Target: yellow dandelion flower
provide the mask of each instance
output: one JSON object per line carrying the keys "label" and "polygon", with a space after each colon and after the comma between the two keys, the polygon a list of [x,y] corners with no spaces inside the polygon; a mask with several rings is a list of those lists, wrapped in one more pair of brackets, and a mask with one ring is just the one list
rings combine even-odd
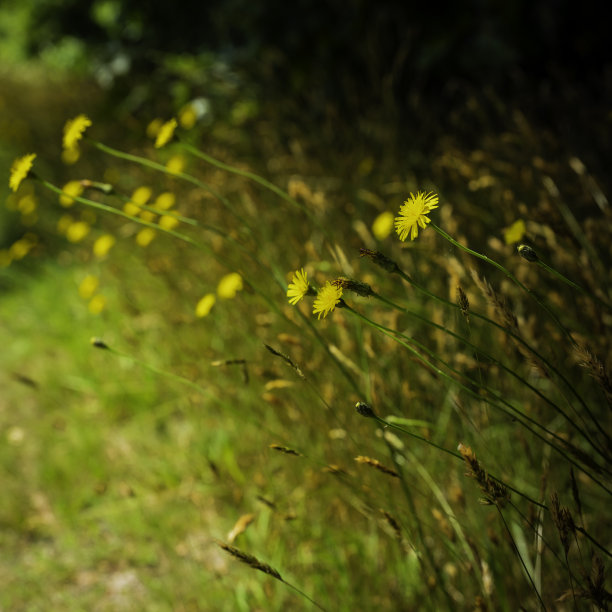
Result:
{"label": "yellow dandelion flower", "polygon": [[116,240],[114,236],[110,234],[105,234],[96,239],[93,246],[93,252],[96,258],[101,259],[105,257],[116,242]]}
{"label": "yellow dandelion flower", "polygon": [[377,216],[373,223],[372,227],[372,231],[374,235],[378,240],[382,240],[388,237],[393,229],[394,219],[392,212],[386,211]]}
{"label": "yellow dandelion flower", "polygon": [[162,192],[156,199],[153,206],[162,210],[168,210],[174,206],[176,199],[175,194],[171,192]]}
{"label": "yellow dandelion flower", "polygon": [[123,212],[124,212],[128,215],[133,216],[137,216],[141,210],[140,206],[137,205],[132,202],[127,202],[123,207]]}
{"label": "yellow dandelion flower", "polygon": [[320,319],[322,314],[325,318],[328,313],[332,312],[340,301],[342,296],[342,288],[334,285],[333,286],[328,280],[325,285],[318,293],[317,297],[314,302],[313,309],[313,314],[318,314],[318,319]]}
{"label": "yellow dandelion flower", "polygon": [[509,245],[520,242],[524,236],[526,232],[526,228],[525,223],[521,218],[504,230],[504,238],[506,245]]}
{"label": "yellow dandelion flower", "polygon": [[191,129],[195,124],[198,118],[196,110],[193,104],[189,103],[183,107],[179,113],[179,119],[181,126],[185,129]]}
{"label": "yellow dandelion flower", "polygon": [[20,185],[27,176],[32,168],[33,162],[36,157],[36,154],[27,154],[15,160],[12,165],[10,171],[9,186],[13,192],[16,192]]}
{"label": "yellow dandelion flower", "polygon": [[180,223],[179,219],[174,216],[170,215],[163,215],[160,219],[158,223],[159,227],[165,230],[171,230],[175,228]]}
{"label": "yellow dandelion flower", "polygon": [[156,137],[155,148],[161,148],[170,141],[173,136],[174,132],[177,127],[177,120],[173,118],[162,125],[159,130]]}
{"label": "yellow dandelion flower", "polygon": [[211,310],[216,300],[215,295],[211,293],[207,294],[199,300],[196,306],[195,312],[197,317],[201,318],[207,316]]}
{"label": "yellow dandelion flower", "polygon": [[84,239],[90,231],[91,227],[89,224],[83,221],[77,221],[68,226],[66,233],[66,237],[68,241],[73,243],[77,243]]}
{"label": "yellow dandelion flower", "polygon": [[93,296],[97,289],[99,285],[99,278],[93,275],[86,275],[83,279],[79,285],[78,292],[80,297],[85,300],[89,300]]}
{"label": "yellow dandelion flower", "polygon": [[17,204],[17,208],[22,215],[30,215],[34,213],[37,207],[37,199],[31,194],[29,194],[21,198],[20,198]]}
{"label": "yellow dandelion flower", "polygon": [[395,228],[400,240],[405,241],[410,234],[410,240],[414,240],[418,235],[418,227],[425,229],[430,220],[426,215],[432,210],[438,207],[438,195],[431,193],[417,192],[417,195],[410,194],[410,196],[400,208],[399,215],[395,219]]}
{"label": "yellow dandelion flower", "polygon": [[24,258],[31,250],[35,245],[34,243],[30,241],[25,238],[22,238],[13,243],[9,248],[9,254],[12,260],[19,260]]}
{"label": "yellow dandelion flower", "polygon": [[170,173],[176,174],[180,173],[184,170],[185,166],[185,158],[180,155],[174,155],[166,162],[166,167]]}
{"label": "yellow dandelion flower", "polygon": [[88,307],[89,312],[94,315],[100,314],[104,309],[106,305],[106,298],[100,294],[94,296],[89,302]]}
{"label": "yellow dandelion flower", "polygon": [[156,233],[152,228],[146,227],[139,231],[136,235],[135,239],[137,244],[143,248],[149,245],[155,237]]}
{"label": "yellow dandelion flower", "polygon": [[157,218],[156,214],[148,210],[142,210],[139,215],[141,219],[147,222],[152,222]]}
{"label": "yellow dandelion flower", "polygon": [[134,203],[142,205],[147,203],[149,199],[150,199],[152,195],[152,189],[146,186],[141,186],[136,189],[132,194],[131,199]]}
{"label": "yellow dandelion flower", "polygon": [[147,125],[146,132],[147,136],[152,139],[156,138],[163,124],[163,120],[160,118],[155,118]]}
{"label": "yellow dandelion flower", "polygon": [[289,303],[295,305],[307,294],[309,287],[307,276],[303,269],[303,268],[293,273],[292,282],[288,285],[287,295]]}
{"label": "yellow dandelion flower", "polygon": [[67,165],[72,165],[76,163],[79,159],[81,154],[79,149],[77,145],[75,148],[69,149],[65,149],[62,151],[61,158],[62,162]]}
{"label": "yellow dandelion flower", "polygon": [[223,299],[231,299],[235,297],[237,292],[243,288],[243,278],[237,273],[230,273],[222,278],[218,284],[217,291],[218,296]]}
{"label": "yellow dandelion flower", "polygon": [[73,205],[75,201],[73,197],[79,197],[83,193],[84,187],[80,181],[70,181],[64,185],[62,189],[62,193],[59,197],[59,202],[62,207],[69,207]]}
{"label": "yellow dandelion flower", "polygon": [[72,150],[77,149],[78,143],[82,138],[85,131],[92,123],[90,119],[82,114],[66,122],[64,127],[63,142],[63,148],[67,150]]}

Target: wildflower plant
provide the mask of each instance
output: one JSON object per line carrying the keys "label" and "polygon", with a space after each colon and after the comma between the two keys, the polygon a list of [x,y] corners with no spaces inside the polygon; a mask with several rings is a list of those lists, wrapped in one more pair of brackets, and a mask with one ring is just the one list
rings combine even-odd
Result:
{"label": "wildflower plant", "polygon": [[[368,248],[356,251],[355,234],[343,245],[322,198],[315,207],[303,196],[312,190],[289,193],[263,176],[217,159],[195,147],[186,130],[197,125],[180,112],[181,121],[156,122],[146,134],[156,142],[145,154],[130,153],[88,138],[95,153],[130,172],[108,171],[100,177],[76,177],[61,188],[37,175],[37,182],[60,199],[58,230],[90,270],[76,286],[88,315],[105,321],[116,338],[137,348],[141,335],[156,338],[146,360],[109,348],[115,344],[96,338],[104,370],[113,367],[118,377],[127,362],[134,366],[124,384],[136,384],[140,367],[164,381],[150,393],[152,403],[138,416],[129,395],[130,416],[116,415],[134,447],[140,449],[142,431],[154,432],[178,495],[188,495],[201,522],[202,470],[209,470],[216,487],[227,486],[226,508],[248,518],[221,549],[261,574],[257,578],[282,585],[320,609],[356,608],[367,598],[381,609],[412,609],[427,600],[431,609],[512,609],[518,605],[545,607],[559,597],[560,584],[567,579],[577,608],[582,595],[605,602],[606,594],[599,563],[594,577],[586,580],[582,561],[594,552],[610,554],[595,527],[601,519],[594,501],[611,496],[610,434],[601,415],[612,393],[605,355],[578,339],[569,305],[560,316],[534,288],[539,270],[579,298],[602,335],[606,329],[606,289],[587,290],[543,262],[542,253],[523,243],[501,263],[453,238],[454,228],[445,214],[443,230],[432,213],[441,206],[437,193],[411,191],[395,216],[374,201],[372,219],[356,219],[352,227]],[[269,565],[245,550],[298,538],[294,519],[307,516],[322,539],[305,543],[309,555],[293,557],[281,546],[268,548],[275,561]],[[139,313],[137,334],[114,312],[103,270],[137,269],[127,281],[126,311]],[[81,114],[65,126],[63,148],[75,152],[92,121]],[[15,161],[8,182],[13,193],[30,174],[35,153]],[[429,226],[432,240],[446,241],[444,249],[401,249],[400,241],[415,240]],[[516,244],[533,224],[523,223],[500,229],[499,249]],[[293,271],[287,287],[286,255],[303,245],[313,282],[303,267]],[[574,511],[546,490],[546,482],[563,483],[570,477]],[[189,513],[183,540],[172,549],[188,559],[198,525]],[[287,208],[286,231],[279,234],[277,210],[254,201],[271,197]],[[276,567],[306,579],[314,598],[284,580]],[[37,247],[24,238],[4,259],[15,261]],[[266,605],[271,592],[252,589],[253,605]],[[129,455],[130,444],[122,440],[121,452],[110,446],[108,460]],[[172,155],[181,151],[180,165],[171,164],[164,147],[172,140]],[[290,234],[292,226],[311,230],[311,241]],[[166,382],[190,388],[177,401]],[[323,325],[318,324],[338,307],[345,315]],[[384,568],[363,578],[363,567],[373,563]],[[248,547],[232,546],[248,527]],[[148,481],[139,470],[132,480],[145,490]],[[158,456],[156,444],[137,456]],[[260,446],[248,455],[252,436]],[[144,496],[124,494],[136,504]],[[234,181],[230,194],[223,175]],[[211,166],[208,174],[192,162]],[[384,240],[386,253],[373,249]],[[582,372],[596,383],[584,385]],[[249,469],[258,470],[251,483]],[[555,526],[559,542],[550,537]]]}

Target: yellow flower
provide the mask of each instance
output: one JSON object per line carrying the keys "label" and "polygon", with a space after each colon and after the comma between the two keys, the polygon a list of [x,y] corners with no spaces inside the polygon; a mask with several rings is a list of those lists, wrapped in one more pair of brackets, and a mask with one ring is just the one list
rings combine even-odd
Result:
{"label": "yellow flower", "polygon": [[89,224],[83,221],[77,221],[68,226],[66,232],[66,237],[70,242],[75,243],[79,242],[85,238],[91,229]]}
{"label": "yellow flower", "polygon": [[295,305],[307,294],[309,287],[307,275],[302,268],[293,274],[292,282],[289,285],[287,292],[287,296],[289,299],[289,303]]}
{"label": "yellow flower", "polygon": [[526,228],[525,223],[521,218],[514,222],[514,223],[504,230],[504,237],[506,245],[509,245],[520,242],[524,236],[526,232]]}
{"label": "yellow flower", "polygon": [[17,208],[21,214],[26,216],[31,214],[35,212],[37,205],[36,198],[32,194],[28,194],[18,200]]}
{"label": "yellow flower", "polygon": [[313,310],[313,314],[318,314],[318,319],[320,319],[322,314],[325,318],[328,313],[332,312],[340,301],[342,296],[342,288],[334,285],[333,286],[328,280],[325,285],[318,293],[317,297],[314,302]]}
{"label": "yellow flower", "polygon": [[147,203],[152,195],[152,189],[146,186],[141,186],[136,189],[132,194],[131,199],[134,203],[142,205]]}
{"label": "yellow flower", "polygon": [[372,231],[374,235],[378,240],[382,240],[388,237],[392,230],[394,220],[393,215],[390,211],[385,211],[376,217],[372,226]]}
{"label": "yellow flower", "polygon": [[160,219],[158,223],[159,227],[165,230],[171,230],[175,228],[180,222],[178,218],[174,216],[170,215],[163,215]]}
{"label": "yellow flower", "polygon": [[83,278],[80,284],[78,290],[79,294],[82,299],[87,300],[91,298],[96,291],[99,285],[99,280],[97,276],[92,275],[88,275]]}
{"label": "yellow flower", "polygon": [[93,297],[90,301],[88,305],[88,309],[90,313],[96,315],[101,313],[104,309],[106,305],[106,298],[103,296],[98,294]]}
{"label": "yellow flower", "polygon": [[152,222],[157,218],[156,214],[150,211],[146,210],[142,210],[139,215],[141,219],[147,222]]}
{"label": "yellow flower", "polygon": [[110,250],[115,244],[116,240],[111,234],[105,234],[96,239],[93,246],[93,252],[96,257],[100,259],[106,256]]}
{"label": "yellow flower", "polygon": [[181,126],[185,129],[190,129],[194,126],[198,118],[195,107],[190,103],[183,107],[179,113],[179,119]]}
{"label": "yellow flower", "polygon": [[77,148],[78,144],[87,128],[92,125],[91,119],[82,114],[66,122],[64,127],[63,144],[63,148],[67,150],[73,150]]}
{"label": "yellow flower", "polygon": [[70,181],[64,185],[62,189],[62,193],[59,197],[60,205],[67,208],[74,204],[74,197],[78,197],[83,193],[84,187],[80,181]]}
{"label": "yellow flower", "polygon": [[147,125],[146,132],[147,136],[153,139],[157,136],[163,124],[163,120],[160,118],[155,118]]}
{"label": "yellow flower", "polygon": [[214,294],[209,293],[200,299],[196,306],[195,312],[197,317],[201,318],[207,316],[215,303],[216,299]]}
{"label": "yellow flower", "polygon": [[36,154],[28,154],[15,160],[11,166],[9,182],[9,186],[13,192],[16,192],[23,180],[26,178],[32,167],[34,159],[36,158]]}
{"label": "yellow flower", "polygon": [[146,227],[138,232],[135,239],[137,244],[142,247],[148,246],[154,238],[156,233],[152,228]]}
{"label": "yellow flower", "polygon": [[217,291],[218,296],[223,299],[229,299],[234,298],[237,292],[243,288],[243,278],[237,273],[230,273],[222,278],[218,284]]}
{"label": "yellow flower", "polygon": [[174,193],[170,192],[163,192],[157,197],[153,206],[162,210],[167,210],[173,207],[176,201],[176,197]]}
{"label": "yellow flower", "polygon": [[167,122],[162,125],[157,134],[155,145],[154,144],[155,148],[161,148],[170,141],[172,137],[177,126],[177,121],[173,118]]}
{"label": "yellow flower", "polygon": [[410,240],[414,240],[418,235],[418,227],[425,228],[430,223],[430,219],[426,215],[433,209],[438,208],[438,195],[431,193],[417,192],[417,195],[410,194],[410,196],[400,208],[399,216],[395,218],[395,228],[400,240],[405,241],[410,234]]}
{"label": "yellow flower", "polygon": [[167,160],[166,167],[170,173],[178,174],[184,171],[185,165],[185,158],[180,155],[175,155]]}

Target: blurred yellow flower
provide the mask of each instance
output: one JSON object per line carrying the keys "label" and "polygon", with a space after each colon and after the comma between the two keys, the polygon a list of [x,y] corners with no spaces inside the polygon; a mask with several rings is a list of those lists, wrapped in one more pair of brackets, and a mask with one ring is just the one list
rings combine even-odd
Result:
{"label": "blurred yellow flower", "polygon": [[89,302],[88,309],[90,313],[96,315],[101,313],[104,309],[106,305],[106,298],[99,294],[93,297]]}
{"label": "blurred yellow flower", "polygon": [[395,218],[395,228],[400,240],[405,241],[409,236],[412,241],[418,236],[418,227],[425,228],[430,223],[430,219],[426,215],[434,209],[438,207],[438,195],[431,193],[417,192],[416,196],[410,193],[410,196],[399,209],[399,216]]}
{"label": "blurred yellow flower", "polygon": [[169,215],[163,215],[160,219],[158,223],[160,227],[165,230],[171,230],[175,228],[180,222],[175,216]]}
{"label": "blurred yellow flower", "polygon": [[58,233],[62,234],[66,234],[67,230],[74,221],[73,216],[66,214],[61,216],[57,223],[57,229]]}
{"label": "blurred yellow flower", "polygon": [[146,129],[146,133],[149,138],[154,139],[158,134],[163,124],[163,120],[160,118],[154,118],[148,125]]}
{"label": "blurred yellow flower", "polygon": [[80,151],[78,147],[70,149],[63,149],[61,155],[61,159],[63,163],[67,165],[71,165],[76,163],[80,157]]}
{"label": "blurred yellow flower", "polygon": [[88,275],[83,278],[80,284],[78,289],[79,295],[82,299],[87,300],[93,296],[97,289],[99,285],[99,280],[97,276],[92,275]]}
{"label": "blurred yellow flower", "polygon": [[18,240],[12,244],[9,248],[9,255],[12,260],[19,260],[24,258],[31,250],[36,244],[24,237]]}
{"label": "blurred yellow flower", "polygon": [[156,199],[153,206],[162,210],[167,210],[173,207],[176,201],[176,197],[174,193],[170,192],[162,192]]}
{"label": "blurred yellow flower", "polygon": [[185,165],[185,160],[183,156],[179,155],[174,155],[167,161],[166,166],[169,172],[177,174],[183,172]]}
{"label": "blurred yellow flower", "polygon": [[526,228],[525,223],[522,219],[519,219],[510,226],[504,230],[504,238],[506,245],[510,245],[521,241],[524,236],[526,232]]}
{"label": "blurred yellow flower", "polygon": [[156,214],[148,210],[141,210],[139,215],[141,219],[147,222],[152,222],[157,218]]}
{"label": "blurred yellow flower", "polygon": [[197,120],[197,114],[194,108],[193,104],[189,103],[183,107],[179,113],[179,121],[181,125],[184,129],[191,129],[195,124]]}
{"label": "blurred yellow flower", "polygon": [[136,189],[132,194],[131,199],[134,203],[142,205],[147,203],[152,195],[152,189],[146,186],[141,186]]}
{"label": "blurred yellow flower", "polygon": [[292,282],[288,285],[287,295],[289,303],[295,305],[307,294],[309,287],[307,276],[303,269],[303,268],[293,273]]}
{"label": "blurred yellow flower", "polygon": [[177,120],[173,118],[161,126],[157,135],[155,144],[155,148],[161,148],[170,141],[174,134],[174,132],[177,127]]}
{"label": "blurred yellow flower", "polygon": [[95,256],[100,259],[106,256],[110,250],[114,245],[116,241],[115,237],[109,234],[105,234],[97,238],[93,245],[93,252]]}
{"label": "blurred yellow flower", "polygon": [[139,231],[136,235],[135,239],[137,244],[142,247],[145,247],[149,245],[155,237],[156,233],[152,228],[146,227]]}
{"label": "blurred yellow flower", "polygon": [[243,278],[237,273],[231,273],[224,276],[220,281],[217,288],[217,295],[223,299],[229,299],[234,298],[237,292],[243,288]]}
{"label": "blurred yellow flower", "polygon": [[216,300],[215,295],[211,293],[207,294],[199,300],[196,306],[195,312],[197,317],[204,317],[208,315],[212,308]]}
{"label": "blurred yellow flower", "polygon": [[388,237],[391,232],[392,232],[394,223],[394,217],[392,213],[388,211],[385,211],[377,216],[373,223],[372,227],[372,231],[374,235],[378,240],[382,240]]}
{"label": "blurred yellow flower", "polygon": [[133,216],[137,216],[141,210],[140,206],[137,205],[130,201],[123,205],[123,212],[124,212],[128,215]]}
{"label": "blurred yellow flower", "polygon": [[68,226],[66,230],[66,237],[69,241],[73,243],[77,243],[84,239],[90,231],[91,228],[89,224],[83,221],[77,221]]}
{"label": "blurred yellow flower", "polygon": [[322,314],[325,318],[328,313],[332,312],[340,301],[342,297],[342,288],[334,285],[333,286],[328,280],[325,285],[318,293],[317,297],[314,302],[313,309],[313,314],[318,314],[318,319],[320,319]]}
{"label": "blurred yellow flower", "polygon": [[36,199],[33,194],[28,194],[19,199],[17,206],[17,208],[22,215],[30,215],[35,212],[37,205]]}
{"label": "blurred yellow flower", "polygon": [[0,249],[0,268],[5,268],[10,266],[12,261],[12,257],[10,254],[9,250],[5,249]]}
{"label": "blurred yellow flower", "polygon": [[36,154],[27,154],[15,160],[12,165],[10,171],[9,186],[12,191],[16,192],[20,185],[27,176],[31,169],[35,158],[36,158]]}
{"label": "blurred yellow flower", "polygon": [[73,205],[75,201],[73,197],[79,197],[83,193],[84,187],[80,181],[70,181],[64,185],[62,189],[62,193],[59,198],[60,205],[67,208]]}
{"label": "blurred yellow flower", "polygon": [[92,125],[91,119],[82,114],[66,122],[64,127],[63,144],[63,148],[67,150],[72,150],[77,148],[78,144],[87,128]]}

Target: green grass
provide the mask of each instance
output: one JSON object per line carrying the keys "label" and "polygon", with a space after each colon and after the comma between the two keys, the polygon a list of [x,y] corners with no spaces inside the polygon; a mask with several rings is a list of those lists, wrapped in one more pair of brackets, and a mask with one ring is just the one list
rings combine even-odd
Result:
{"label": "green grass", "polygon": [[[114,195],[87,190],[72,208],[62,210],[53,189],[33,180],[40,213],[37,247],[1,272],[0,381],[0,453],[4,490],[0,502],[0,608],[12,609],[311,610],[310,598],[326,610],[486,609],[551,608],[564,593],[569,607],[585,610],[592,553],[607,561],[609,489],[609,407],[602,371],[579,367],[577,345],[589,344],[604,360],[610,353],[609,277],[602,277],[586,253],[605,259],[611,231],[607,217],[597,233],[586,214],[578,238],[564,208],[551,212],[549,201],[540,201],[518,154],[492,133],[492,153],[475,153],[447,143],[425,163],[416,151],[414,177],[390,156],[370,169],[363,150],[342,161],[329,152],[295,161],[268,132],[267,146],[274,188],[251,171],[264,163],[247,163],[225,145],[226,124],[216,127],[218,139],[192,156],[198,133],[157,152],[144,140],[125,157],[118,142],[104,141],[105,125],[94,123],[86,135],[105,145],[85,144],[82,160],[61,175],[113,183]],[[455,240],[500,263],[519,283],[428,228],[413,243],[372,237],[371,223],[384,209],[395,213],[410,191],[435,188],[441,200],[431,220]],[[189,219],[142,248],[135,240],[143,222],[99,207],[120,210],[139,185],[177,194],[176,211]],[[342,276],[369,283],[380,299],[343,293],[347,306],[318,321],[310,297],[291,307],[284,296],[293,271],[304,266],[315,286]],[[545,268],[524,261],[502,240],[503,230],[520,216],[542,261],[588,291],[578,291]],[[194,306],[230,272],[239,272],[245,284],[233,299],[218,299],[208,317],[196,318]],[[469,478],[458,444],[470,447],[489,474],[510,488],[510,500],[496,496],[484,472]],[[550,508],[553,491],[576,523],[566,558]],[[68,213],[93,225],[84,241],[71,245],[57,229],[57,218]],[[239,519],[251,513],[254,518],[231,545],[255,558],[250,568],[219,548]],[[78,290],[86,275],[96,275],[106,306],[93,315]],[[187,161],[182,179],[151,167],[180,152]],[[559,169],[557,178],[593,216],[590,195]],[[380,249],[403,271],[389,274],[358,249]],[[118,241],[103,260],[92,256],[93,240],[108,232]],[[266,563],[307,597],[256,568]],[[467,293],[469,321],[456,304],[457,284]],[[357,401],[369,403],[380,419],[366,418],[354,410]],[[517,316],[516,326],[497,322],[500,314]],[[472,267],[491,284],[489,290],[470,275]],[[481,188],[476,179],[487,172],[494,178]],[[90,338],[99,337],[111,350],[93,347]],[[42,180],[50,159],[34,166]],[[537,201],[530,210],[521,203],[530,196]]]}

